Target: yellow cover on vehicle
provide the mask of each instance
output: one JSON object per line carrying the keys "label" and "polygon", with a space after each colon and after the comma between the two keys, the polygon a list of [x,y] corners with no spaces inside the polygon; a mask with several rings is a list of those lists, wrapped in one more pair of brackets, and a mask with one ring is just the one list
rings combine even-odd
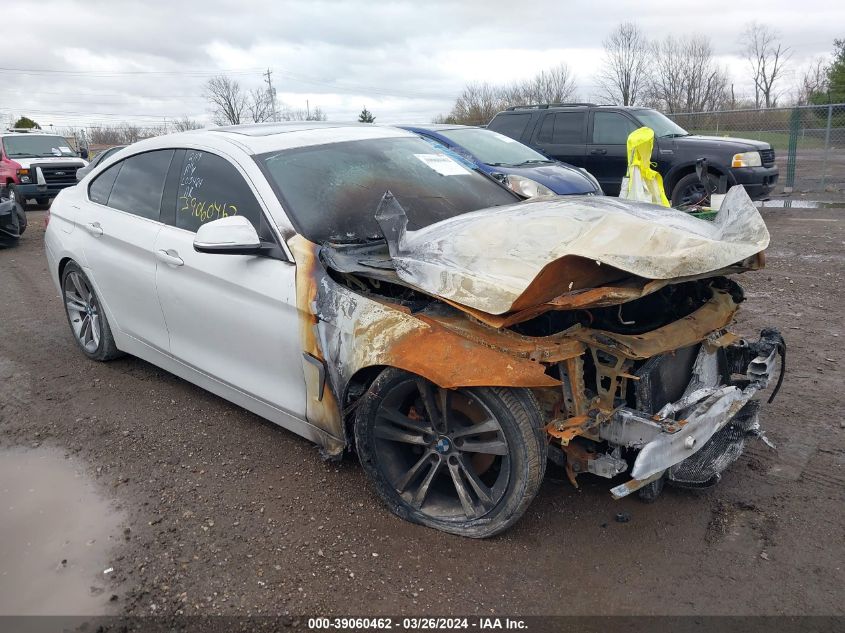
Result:
{"label": "yellow cover on vehicle", "polygon": [[619,196],[621,198],[656,204],[669,207],[670,203],[666,197],[661,175],[651,167],[651,158],[654,142],[654,133],[652,129],[647,127],[642,127],[630,133],[627,140],[627,154],[628,166],[626,176],[623,180]]}

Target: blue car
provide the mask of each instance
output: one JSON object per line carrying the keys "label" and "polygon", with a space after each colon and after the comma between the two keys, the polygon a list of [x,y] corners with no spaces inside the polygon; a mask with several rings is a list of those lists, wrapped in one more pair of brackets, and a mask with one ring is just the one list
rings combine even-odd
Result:
{"label": "blue car", "polygon": [[604,195],[597,180],[585,170],[550,159],[531,148],[502,134],[478,127],[443,124],[426,125],[401,125],[395,126],[415,133],[439,149],[495,178],[519,195],[528,198],[557,195]]}

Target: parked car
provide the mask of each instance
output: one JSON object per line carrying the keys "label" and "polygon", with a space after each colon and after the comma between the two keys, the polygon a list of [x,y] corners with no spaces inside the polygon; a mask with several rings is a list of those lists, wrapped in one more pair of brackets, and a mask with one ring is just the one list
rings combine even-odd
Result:
{"label": "parked car", "polygon": [[7,197],[15,199],[23,206],[30,199],[35,199],[39,205],[46,205],[49,200],[65,188],[76,184],[76,170],[88,164],[76,155],[64,137],[35,130],[10,130],[6,132],[0,132],[0,186]]}
{"label": "parked car", "polygon": [[102,162],[125,147],[125,145],[120,145],[118,146],[110,147],[98,153],[87,166],[79,168],[76,173],[76,178],[78,182],[83,178]]}
{"label": "parked car", "polygon": [[622,179],[627,171],[626,140],[631,131],[643,126],[653,128],[655,135],[653,161],[662,177],[667,196],[674,206],[687,206],[700,201],[707,193],[695,173],[695,162],[701,158],[707,159],[711,175],[711,193],[715,191],[719,176],[725,176],[729,187],[741,183],[752,198],[763,198],[772,191],[778,179],[778,168],[775,164],[775,153],[770,144],[756,140],[691,134],[658,111],[648,108],[597,105],[586,103],[569,104],[546,104],[511,108],[496,115],[489,124],[489,128],[522,142],[551,157],[586,169],[595,176],[607,195],[618,195]]}
{"label": "parked car", "polygon": [[761,267],[769,237],[760,215],[740,187],[728,193],[719,222],[706,222],[676,211],[600,196],[563,196],[525,201],[492,180],[448,157],[411,132],[385,127],[307,122],[234,126],[169,135],[129,145],[116,162],[101,165],[55,199],[45,237],[48,268],[61,296],[72,335],[85,356],[102,362],[126,353],[138,356],[317,443],[328,459],[354,448],[376,492],[398,517],[457,534],[482,538],[505,530],[522,515],[540,487],[548,457],[566,465],[573,483],[581,473],[627,478],[611,491],[618,497],[636,491],[653,499],[664,482],[693,487],[713,485],[758,429],[756,392],[768,385],[783,339],[771,329],[752,342],[726,332],[744,295],[730,274]]}
{"label": "parked car", "polygon": [[499,180],[518,194],[526,198],[541,196],[581,194],[593,195],[603,193],[596,179],[584,169],[579,169],[549,158],[507,136],[483,128],[457,125],[434,124],[430,125],[402,125],[396,126],[416,133],[440,148],[453,152],[487,174]]}
{"label": "parked car", "polygon": [[16,200],[5,197],[0,192],[0,246],[6,247],[15,244],[24,232],[27,226],[27,218],[24,209]]}

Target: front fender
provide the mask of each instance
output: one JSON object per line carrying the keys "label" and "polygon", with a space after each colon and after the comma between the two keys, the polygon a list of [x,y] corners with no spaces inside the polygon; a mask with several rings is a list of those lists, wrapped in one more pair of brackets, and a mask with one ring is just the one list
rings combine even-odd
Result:
{"label": "front fender", "polygon": [[297,304],[306,382],[308,420],[338,438],[344,436],[341,408],[348,383],[355,374],[369,367],[386,366],[399,368],[424,377],[444,388],[483,386],[533,387],[556,387],[560,382],[545,373],[545,365],[530,359],[517,357],[477,339],[468,338],[430,317],[412,313],[405,307],[356,292],[332,279],[319,260],[317,245],[297,235],[288,242],[296,261]]}
{"label": "front fender", "polygon": [[[687,174],[695,172],[695,161],[688,161],[683,163],[673,166],[664,177],[664,182],[670,184],[671,188],[667,191],[667,195],[671,195],[671,190],[676,185],[678,180]],[[727,176],[728,182],[728,188],[737,184],[735,177],[728,166],[705,155],[699,158],[706,158],[708,162],[708,170],[711,172],[718,172],[718,174]]]}

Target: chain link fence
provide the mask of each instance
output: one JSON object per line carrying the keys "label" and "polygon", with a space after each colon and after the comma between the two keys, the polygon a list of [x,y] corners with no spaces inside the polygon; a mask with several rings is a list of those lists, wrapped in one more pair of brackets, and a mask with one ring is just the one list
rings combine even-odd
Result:
{"label": "chain link fence", "polygon": [[845,104],[826,105],[671,114],[667,115],[691,133],[718,136],[731,136],[758,140],[770,143],[775,150],[777,163],[780,173],[776,194],[815,194],[821,198],[845,198]]}

